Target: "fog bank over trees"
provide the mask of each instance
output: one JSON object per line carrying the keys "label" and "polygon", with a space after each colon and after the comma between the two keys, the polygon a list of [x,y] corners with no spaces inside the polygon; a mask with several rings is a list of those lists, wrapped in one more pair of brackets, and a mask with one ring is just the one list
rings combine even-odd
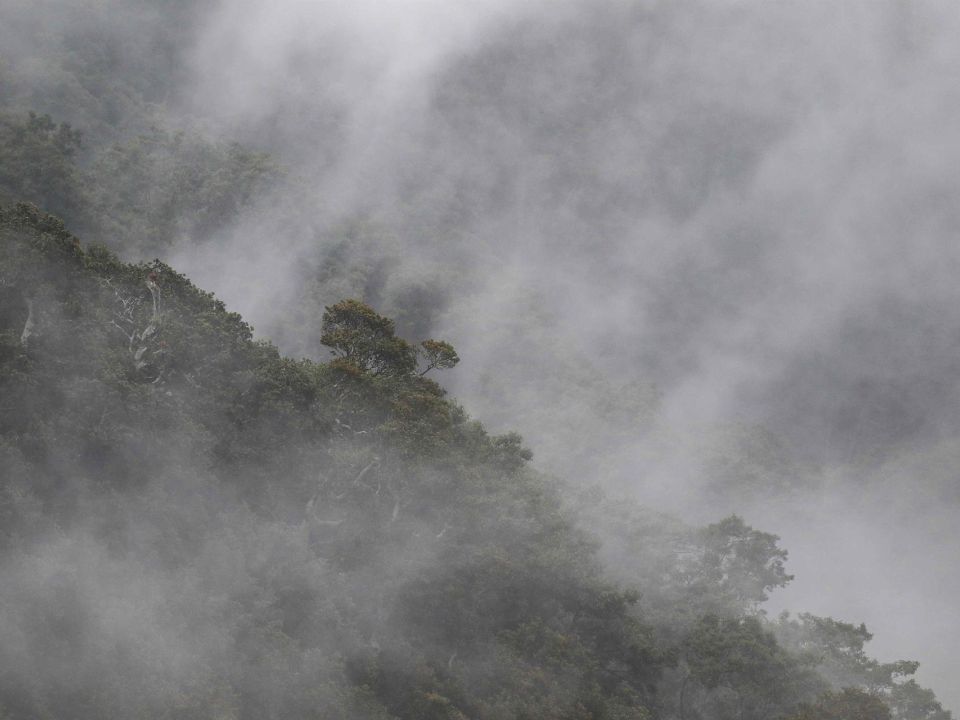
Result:
{"label": "fog bank over trees", "polygon": [[[436,714],[441,718],[521,711],[493,703],[508,675],[539,666],[550,642],[576,635],[585,645],[553,667],[557,678],[595,661],[630,665],[630,689],[600,674],[582,682],[655,717],[725,717],[728,689],[762,717],[831,711],[860,697],[824,694],[817,675],[890,700],[893,670],[807,667],[793,655],[820,620],[772,620],[782,608],[852,622],[825,634],[855,645],[861,621],[875,634],[868,655],[921,660],[917,678],[955,708],[957,552],[960,332],[957,87],[959,12],[948,2],[779,3],[694,1],[337,3],[96,0],[9,2],[0,12],[0,205],[5,209],[3,466],[10,509],[3,607],[9,669],[28,657],[94,658],[68,691],[54,662],[5,700],[0,711],[17,718],[40,696],[57,706],[114,660],[100,643],[156,646],[164,684],[142,689],[147,708],[162,708],[195,672],[204,677],[187,704],[249,714],[257,646],[276,654],[258,703],[283,696],[280,677],[323,677],[323,706],[361,717]],[[497,559],[497,532],[530,546],[529,566],[549,576],[522,612],[494,611],[501,626],[472,626],[470,638],[424,631],[417,603],[462,622],[467,611],[437,590],[451,571],[465,587],[517,587],[475,558]],[[756,540],[775,532],[795,579],[747,596],[667,548],[710,554],[715,532]],[[788,665],[798,684],[765,698],[712,680],[701,652],[708,637],[761,639],[769,631],[779,643],[747,677]],[[378,343],[395,336],[388,363],[360,361],[323,320],[337,306],[384,319]],[[85,288],[75,303],[58,284],[46,237],[80,238],[70,280]],[[421,698],[394,695],[388,661],[410,652],[422,660]],[[153,281],[173,314],[150,333]],[[259,633],[281,621],[279,634],[237,645],[240,617]],[[304,530],[303,507],[323,496],[332,511]],[[58,651],[52,618],[86,638]],[[256,548],[265,544],[291,563],[281,578]],[[23,406],[44,382],[57,390],[30,415]],[[55,367],[72,354],[92,358],[60,379]],[[685,709],[675,704],[686,673],[698,683]],[[609,582],[626,594],[583,611]],[[564,709],[589,701],[563,695],[559,680],[549,701]],[[560,533],[565,557],[545,559],[549,533]],[[169,559],[152,548],[168,532],[179,533]],[[135,700],[100,687],[117,713]],[[576,602],[551,604],[560,587],[579,588]],[[25,615],[38,597],[52,604],[36,622]],[[12,266],[45,278],[33,293]],[[767,620],[747,622],[770,594]],[[215,622],[204,597],[227,603]],[[709,607],[691,602],[692,587],[704,588]],[[601,648],[603,631],[628,644]],[[234,316],[195,289],[215,292]]]}
{"label": "fog bank over trees", "polygon": [[[894,595],[951,597],[959,581],[949,557],[958,540],[944,508],[956,502],[952,467],[951,458],[957,432],[957,213],[950,200],[957,182],[955,9],[944,3],[739,4],[734,3],[476,4],[468,25],[428,4],[405,8],[402,32],[384,32],[394,18],[360,10],[337,17],[350,46],[333,65],[304,57],[329,45],[312,41],[331,28],[329,15],[291,4],[279,16],[289,31],[263,35],[238,12],[210,22],[214,38],[245,38],[226,47],[201,41],[197,69],[203,99],[227,86],[244,103],[217,116],[233,130],[292,157],[315,182],[311,218],[324,226],[358,215],[379,218],[382,228],[368,228],[354,288],[442,330],[467,358],[452,387],[488,423],[521,429],[546,464],[595,474],[660,506],[705,519],[735,508],[760,518],[778,504],[781,531],[802,515],[794,534],[808,557],[837,556],[805,528],[812,522],[834,528],[828,547],[845,546],[838,579],[856,574],[886,584],[891,562],[901,569],[888,588]],[[890,631],[938,652],[941,629],[900,614]],[[284,344],[285,322],[272,299],[251,306],[257,325]],[[854,604],[864,594],[837,581],[809,592]],[[249,248],[265,228],[241,225],[227,241]],[[295,238],[282,233],[296,249],[314,246],[316,234]],[[262,54],[272,57],[274,82],[263,79]],[[291,351],[316,352],[294,331]],[[314,288],[321,272],[310,271],[300,287]],[[252,73],[258,91],[237,92]],[[884,605],[868,615],[877,622],[890,615]]]}

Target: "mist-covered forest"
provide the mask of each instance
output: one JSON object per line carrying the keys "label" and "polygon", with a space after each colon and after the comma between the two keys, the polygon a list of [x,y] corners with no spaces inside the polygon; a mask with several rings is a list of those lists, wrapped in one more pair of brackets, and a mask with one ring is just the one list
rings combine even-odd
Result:
{"label": "mist-covered forest", "polygon": [[960,129],[957,125],[960,10],[944,0],[851,0],[845,3],[696,0],[353,0],[349,3],[247,0],[5,0],[0,6],[0,720],[134,718],[489,720],[948,720],[957,704],[960,514]]}

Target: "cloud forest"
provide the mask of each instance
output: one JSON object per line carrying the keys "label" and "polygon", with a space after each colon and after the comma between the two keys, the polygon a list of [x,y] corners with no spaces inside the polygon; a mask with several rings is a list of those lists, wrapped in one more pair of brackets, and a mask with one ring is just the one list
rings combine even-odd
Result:
{"label": "cloud forest", "polygon": [[255,720],[949,720],[957,703],[960,571],[960,275],[958,8],[935,0],[852,0],[841,4],[703,0],[236,0],[7,0],[0,7],[0,720],[196,719]]}

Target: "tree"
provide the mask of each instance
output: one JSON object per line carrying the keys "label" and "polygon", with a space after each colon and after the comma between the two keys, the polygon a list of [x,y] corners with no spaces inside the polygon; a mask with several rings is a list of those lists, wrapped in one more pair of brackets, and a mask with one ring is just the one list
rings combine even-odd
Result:
{"label": "tree", "polygon": [[[799,693],[807,680],[805,668],[777,643],[775,636],[764,628],[758,617],[722,618],[708,614],[694,626],[682,644],[682,656],[689,672],[689,679],[710,692],[701,694],[698,704],[701,710],[708,708],[707,716],[720,718],[735,717],[740,720],[775,717],[797,700]],[[684,715],[686,680],[681,690],[680,713]]]}
{"label": "tree", "polygon": [[897,720],[949,720],[950,715],[937,700],[933,692],[918,685],[913,678],[920,664],[909,660],[881,663],[867,655],[863,647],[873,637],[864,624],[857,625],[804,613],[793,619],[785,614],[780,617],[776,630],[781,643],[800,656],[804,656],[815,664],[819,673],[833,682],[836,686],[855,687],[884,700]]}
{"label": "tree", "polygon": [[38,115],[31,112],[26,119],[0,115],[0,202],[24,201],[36,204],[45,210],[61,215],[75,223],[83,221],[86,213],[83,181],[76,164],[75,155],[81,144],[81,133],[65,123],[55,123],[49,115]]}
{"label": "tree", "polygon": [[845,688],[838,692],[828,692],[822,695],[815,704],[802,705],[798,712],[788,717],[787,720],[891,720],[891,712],[888,706],[880,699],[856,688]]}
{"label": "tree", "polygon": [[321,342],[330,347],[333,354],[363,371],[376,375],[406,376],[412,374],[416,367],[417,357],[416,349],[402,338],[396,337],[393,321],[376,313],[370,306],[358,300],[347,299],[326,308],[323,316]]}
{"label": "tree", "polygon": [[408,378],[414,376],[420,355],[424,358],[425,368],[418,374],[421,378],[431,370],[453,368],[460,360],[453,346],[448,342],[431,339],[423,340],[418,348],[396,335],[394,321],[376,313],[373,308],[359,300],[348,299],[326,307],[323,316],[321,342],[330,347],[333,354],[363,372],[378,376]]}
{"label": "tree", "polygon": [[694,568],[693,579],[695,585],[706,584],[711,587],[720,589],[732,599],[737,606],[745,610],[766,600],[771,589],[785,586],[794,577],[784,571],[787,552],[777,546],[779,538],[775,535],[755,530],[744,522],[740,517],[733,515],[703,529],[700,534],[701,554]]}
{"label": "tree", "polygon": [[426,362],[426,367],[420,374],[421,376],[425,375],[431,370],[436,368],[447,369],[454,367],[459,362],[459,358],[453,346],[446,342],[429,339],[421,342],[421,352]]}

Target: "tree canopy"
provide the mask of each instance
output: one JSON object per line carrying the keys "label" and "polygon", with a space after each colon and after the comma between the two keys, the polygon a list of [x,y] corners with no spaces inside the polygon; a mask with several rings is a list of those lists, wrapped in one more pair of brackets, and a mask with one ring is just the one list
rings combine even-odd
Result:
{"label": "tree canopy", "polygon": [[[535,471],[519,434],[490,435],[424,374],[459,360],[450,343],[428,339],[418,346],[397,336],[394,323],[357,299],[328,306],[321,325],[334,357],[329,363],[284,358],[271,344],[254,340],[250,326],[167,264],[125,264],[102,247],[85,246],[55,217],[23,204],[0,208],[0,514],[0,556],[14,579],[0,587],[0,606],[32,646],[0,645],[0,709],[11,717],[166,716],[174,706],[187,716],[432,718],[728,718],[739,720],[838,718],[945,720],[950,716],[912,677],[916,663],[879,664],[865,654],[866,628],[806,615],[769,622],[758,608],[769,592],[790,582],[779,540],[733,516],[699,529],[593,493],[578,506],[567,501],[558,482]],[[119,636],[100,608],[126,602],[130,628]],[[624,544],[621,561],[609,555],[616,545],[591,531],[600,515]],[[28,581],[35,557],[61,570]],[[42,663],[34,673],[17,669],[26,661]],[[149,602],[137,598],[140,585],[152,588]]]}

